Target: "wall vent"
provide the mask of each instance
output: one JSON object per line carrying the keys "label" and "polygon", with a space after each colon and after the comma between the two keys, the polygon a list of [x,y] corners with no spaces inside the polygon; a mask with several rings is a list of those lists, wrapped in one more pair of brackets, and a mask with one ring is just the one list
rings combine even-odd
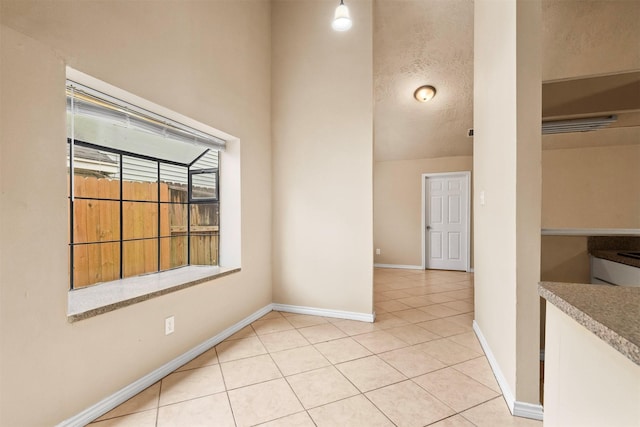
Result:
{"label": "wall vent", "polygon": [[[563,120],[542,122],[542,135],[552,134],[595,131],[617,121],[617,115],[610,115],[608,116]],[[474,128],[467,129],[467,137],[474,137]]]}
{"label": "wall vent", "polygon": [[618,120],[616,115],[610,115],[608,116],[594,117],[577,119],[542,122],[542,134],[545,135],[550,134],[593,131],[600,129]]}

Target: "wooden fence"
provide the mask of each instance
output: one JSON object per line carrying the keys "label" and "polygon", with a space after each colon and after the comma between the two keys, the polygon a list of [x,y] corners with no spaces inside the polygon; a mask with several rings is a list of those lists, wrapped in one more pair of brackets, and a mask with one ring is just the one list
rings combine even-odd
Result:
{"label": "wooden fence", "polygon": [[[158,262],[162,271],[187,264],[187,188],[183,185],[160,184],[160,202],[172,202],[155,204],[142,201],[158,201],[158,183],[122,182],[123,199],[140,201],[123,202],[123,219],[122,230],[123,248],[122,252],[123,278],[158,271]],[[120,279],[120,204],[119,200],[120,182],[116,180],[76,175],[74,179],[75,198],[74,205],[74,243],[98,242],[74,246],[74,288],[112,280]],[[191,204],[191,265],[216,265],[218,258],[218,227],[215,218],[217,206]],[[76,197],[87,197],[112,200],[84,200]],[[150,239],[127,241],[131,239]],[[99,243],[114,241],[116,243]]]}

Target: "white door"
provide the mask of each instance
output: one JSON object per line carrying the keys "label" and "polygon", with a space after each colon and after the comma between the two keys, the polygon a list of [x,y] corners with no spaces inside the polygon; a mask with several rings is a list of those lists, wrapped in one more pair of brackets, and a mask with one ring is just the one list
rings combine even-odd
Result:
{"label": "white door", "polygon": [[425,177],[425,241],[426,251],[425,268],[430,269],[459,270],[466,271],[468,254],[468,211],[469,201],[468,174],[439,174]]}

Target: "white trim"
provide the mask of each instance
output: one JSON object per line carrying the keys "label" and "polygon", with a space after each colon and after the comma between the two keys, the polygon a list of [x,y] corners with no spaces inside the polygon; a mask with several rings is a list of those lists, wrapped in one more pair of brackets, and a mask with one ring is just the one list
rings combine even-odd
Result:
{"label": "white trim", "polygon": [[466,271],[469,273],[474,273],[474,268],[470,268]]}
{"label": "white trim", "polygon": [[422,270],[426,269],[426,243],[425,232],[426,226],[425,222],[426,208],[426,202],[425,198],[426,192],[426,178],[433,177],[439,177],[463,175],[466,179],[467,196],[465,202],[465,207],[467,220],[465,226],[467,245],[465,271],[469,272],[470,268],[471,252],[471,211],[470,207],[471,199],[471,171],[456,171],[458,172],[434,173],[423,173],[421,176],[422,181],[421,210],[421,230],[422,252]]}
{"label": "white trim", "polygon": [[497,381],[510,412],[514,414],[514,407],[515,399],[508,383],[502,372],[498,363],[489,346],[489,345],[481,331],[479,326],[475,320],[473,322],[473,329],[482,347]]}
{"label": "white trim", "polygon": [[246,326],[273,310],[272,304],[269,304],[218,334],[179,356],[157,369],[128,385],[111,395],[79,413],[59,423],[57,427],[84,426],[131,398],[203,353]]}
{"label": "white trim", "polygon": [[538,404],[532,404],[524,402],[515,401],[513,415],[520,417],[543,421],[543,409],[542,405]]}
{"label": "white trim", "polygon": [[224,267],[241,267],[242,263],[242,206],[241,197],[242,193],[241,182],[241,144],[239,139],[228,139],[225,150],[219,152],[220,172],[219,189],[220,193],[219,216],[219,266]]}
{"label": "white trim", "polygon": [[541,235],[571,236],[640,236],[640,229],[605,228],[587,228],[583,229],[577,228],[561,228],[557,229],[541,228]]}
{"label": "white trim", "polygon": [[374,264],[374,267],[383,268],[404,269],[420,270],[424,270],[423,266],[417,265],[409,265],[389,264],[381,264],[378,263]]}
{"label": "white trim", "polygon": [[368,314],[368,313],[349,312],[345,311],[301,306],[274,303],[272,306],[274,311],[279,311],[298,314],[302,314],[327,317],[368,322],[373,323],[375,319],[375,313]]}
{"label": "white trim", "polygon": [[67,66],[66,71],[66,78],[75,82],[142,108],[177,122],[226,141],[226,149],[220,152],[220,197],[223,201],[220,206],[220,223],[219,250],[220,256],[219,263],[221,267],[236,268],[241,267],[241,182],[241,154],[240,139],[234,136],[160,105]]}
{"label": "white trim", "polygon": [[494,375],[502,392],[505,401],[512,415],[527,418],[538,420],[543,420],[543,409],[542,405],[516,401],[512,391],[498,364],[497,360],[493,354],[477,322],[473,320],[473,329],[478,339],[490,365]]}

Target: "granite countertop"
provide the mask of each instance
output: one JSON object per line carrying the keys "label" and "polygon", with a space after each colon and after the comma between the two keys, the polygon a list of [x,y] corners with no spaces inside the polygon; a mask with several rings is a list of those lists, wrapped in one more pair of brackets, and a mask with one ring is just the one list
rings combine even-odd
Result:
{"label": "granite countertop", "polygon": [[587,243],[589,253],[595,257],[636,267],[640,268],[640,259],[631,258],[618,255],[619,252],[627,252],[640,251],[640,236],[590,236]]}
{"label": "granite countertop", "polygon": [[158,273],[131,277],[106,283],[97,284],[69,291],[68,299],[67,321],[72,322],[82,320],[118,309],[163,295],[213,280],[241,271],[241,268],[210,266],[186,266]]}
{"label": "granite countertop", "polygon": [[629,252],[629,250],[592,250],[590,254],[595,257],[607,260],[624,264],[631,266],[640,268],[640,259],[622,256],[617,253],[622,252]]}
{"label": "granite countertop", "polygon": [[540,282],[538,289],[540,295],[586,328],[636,364],[640,366],[640,287],[630,287],[609,285],[547,282]]}

